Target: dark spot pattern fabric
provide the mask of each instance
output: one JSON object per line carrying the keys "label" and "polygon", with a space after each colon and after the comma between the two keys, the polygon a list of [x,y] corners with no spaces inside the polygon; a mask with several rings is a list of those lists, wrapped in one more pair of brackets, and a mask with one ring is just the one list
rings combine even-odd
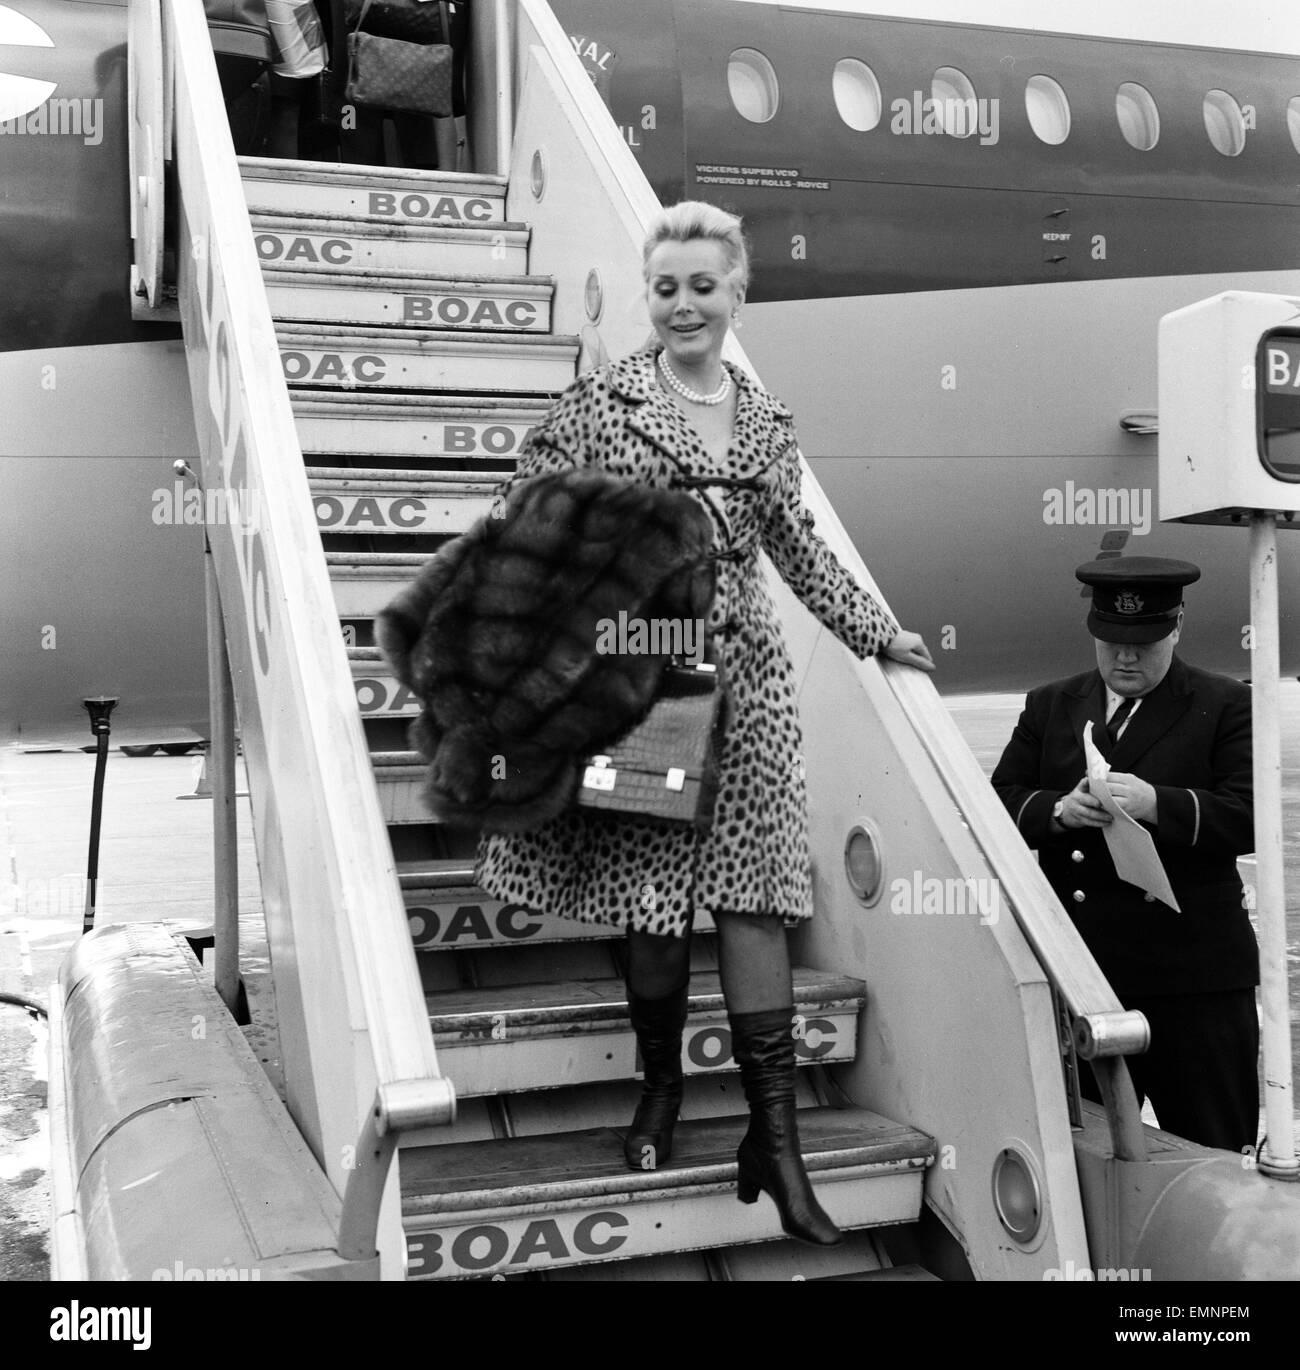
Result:
{"label": "dark spot pattern fabric", "polygon": [[478,881],[496,898],[579,920],[681,937],[699,911],[778,916],[790,927],[813,915],[807,831],[807,798],[794,671],[759,561],[762,550],[812,613],[861,658],[883,649],[899,631],[898,622],[843,569],[817,533],[801,500],[799,452],[790,412],[736,367],[730,368],[739,392],[733,433],[725,465],[716,468],[691,423],[655,382],[653,349],[584,374],[562,395],[524,445],[516,473],[500,492],[536,475],[589,465],[660,488],[690,490],[712,517],[718,581],[708,626],[726,673],[730,705],[713,827],[708,834],[570,809],[529,832],[487,834],[479,844]]}

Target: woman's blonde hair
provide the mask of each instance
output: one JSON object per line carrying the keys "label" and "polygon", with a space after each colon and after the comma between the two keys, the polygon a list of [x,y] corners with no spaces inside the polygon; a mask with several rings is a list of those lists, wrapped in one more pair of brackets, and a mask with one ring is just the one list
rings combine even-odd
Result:
{"label": "woman's blonde hair", "polygon": [[729,271],[739,271],[741,290],[747,289],[749,281],[749,248],[740,219],[712,204],[701,201],[683,201],[663,211],[652,224],[643,249],[643,276],[648,282],[650,257],[656,248],[665,241],[688,242],[696,240],[716,240],[723,248]]}

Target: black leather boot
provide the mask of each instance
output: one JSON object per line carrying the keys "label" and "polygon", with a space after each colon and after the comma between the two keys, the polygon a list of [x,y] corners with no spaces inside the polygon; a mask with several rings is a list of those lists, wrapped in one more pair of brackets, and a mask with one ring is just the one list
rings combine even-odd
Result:
{"label": "black leather boot", "polygon": [[794,1042],[792,1025],[793,1007],[753,1013],[729,1015],[734,1056],[740,1069],[743,1088],[750,1107],[750,1124],[737,1152],[739,1168],[738,1198],[744,1203],[756,1203],[760,1189],[771,1196],[777,1207],[785,1234],[810,1244],[824,1246],[839,1244],[843,1236],[818,1203],[802,1161],[796,1120]]}
{"label": "black leather boot", "polygon": [[630,1168],[638,1170],[654,1169],[666,1163],[671,1154],[672,1136],[683,1092],[683,1074],[681,1061],[682,1037],[688,1006],[689,980],[678,989],[659,999],[644,999],[628,988],[629,1011],[642,1059],[644,1079],[642,1096],[624,1142],[625,1159]]}

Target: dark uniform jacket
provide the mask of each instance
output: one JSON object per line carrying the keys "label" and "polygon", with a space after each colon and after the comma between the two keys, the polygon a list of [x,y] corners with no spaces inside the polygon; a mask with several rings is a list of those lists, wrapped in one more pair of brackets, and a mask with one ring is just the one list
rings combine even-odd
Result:
{"label": "dark uniform jacket", "polygon": [[1157,825],[1148,825],[1182,911],[1178,913],[1117,876],[1101,829],[1051,830],[1051,809],[1085,774],[1083,727],[1092,719],[1094,740],[1105,754],[1105,685],[1097,669],[1032,690],[991,781],[1028,844],[1037,849],[1042,868],[1119,997],[1207,992],[1245,988],[1258,984],[1258,953],[1234,859],[1254,848],[1250,690],[1237,681],[1188,666],[1175,656],[1164,679],[1142,702],[1108,758],[1113,771],[1134,774],[1156,787]]}

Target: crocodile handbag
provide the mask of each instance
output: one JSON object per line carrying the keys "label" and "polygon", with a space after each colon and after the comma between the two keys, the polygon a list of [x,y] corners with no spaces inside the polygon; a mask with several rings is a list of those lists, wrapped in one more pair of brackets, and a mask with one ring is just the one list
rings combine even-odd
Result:
{"label": "crocodile handbag", "polygon": [[453,51],[449,45],[412,43],[360,31],[372,0],[366,0],[361,9],[356,31],[348,33],[348,72],[344,99],[349,104],[429,115],[450,116],[453,111]]}
{"label": "crocodile handbag", "polygon": [[717,764],[726,717],[726,693],[719,666],[710,662],[691,665],[674,662],[665,668],[658,692],[646,716],[613,745],[586,760],[576,794],[577,807],[619,816],[694,828],[703,834],[711,827],[718,783]]}

